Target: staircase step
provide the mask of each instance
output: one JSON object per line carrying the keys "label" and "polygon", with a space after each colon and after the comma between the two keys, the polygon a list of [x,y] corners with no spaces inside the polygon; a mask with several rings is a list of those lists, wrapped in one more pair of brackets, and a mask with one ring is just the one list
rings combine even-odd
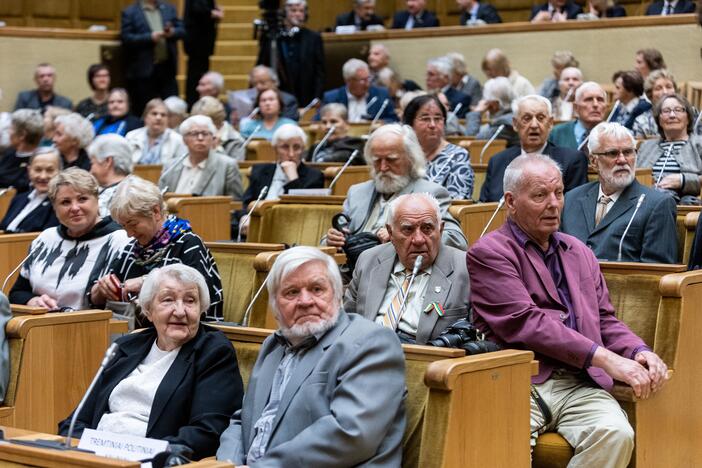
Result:
{"label": "staircase step", "polygon": [[255,19],[260,17],[260,11],[258,6],[223,6],[222,9],[224,12],[224,17],[221,24],[240,23],[245,23],[250,24]]}
{"label": "staircase step", "polygon": [[248,74],[251,69],[255,64],[256,60],[256,56],[215,56],[211,58],[211,64],[210,66],[212,70],[216,70],[224,75],[233,74]]}
{"label": "staircase step", "polygon": [[224,56],[230,55],[233,56],[256,56],[258,53],[258,42],[253,40],[245,40],[233,41],[217,40],[215,48],[215,55]]}
{"label": "staircase step", "polygon": [[218,40],[252,40],[253,36],[253,26],[250,24],[221,24],[218,31]]}
{"label": "staircase step", "polygon": [[220,7],[237,6],[254,6],[258,8],[259,0],[218,0],[217,3]]}

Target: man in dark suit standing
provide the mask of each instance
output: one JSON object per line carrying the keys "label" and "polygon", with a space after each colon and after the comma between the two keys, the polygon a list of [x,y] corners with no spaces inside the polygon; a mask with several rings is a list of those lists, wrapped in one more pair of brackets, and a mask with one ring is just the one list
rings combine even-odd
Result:
{"label": "man in dark suit standing", "polygon": [[342,68],[342,72],[346,85],[326,92],[323,99],[323,105],[334,102],[344,104],[348,110],[348,122],[360,122],[366,120],[373,119],[382,108],[379,119],[388,122],[396,122],[398,118],[394,111],[394,107],[386,88],[370,86],[370,74],[368,65],[361,60],[353,58],[347,61]]}
{"label": "man in dark suit standing", "polygon": [[465,25],[481,21],[488,24],[501,23],[502,20],[495,7],[490,4],[481,2],[477,0],[457,0],[457,3],[461,10],[461,14],[459,22],[460,25]]}
{"label": "man in dark suit standing", "polygon": [[650,4],[646,11],[646,15],[660,15],[665,16],[675,14],[683,14],[694,13],[696,9],[695,3],[689,0],[657,0]]}
{"label": "man in dark suit standing", "polygon": [[357,31],[365,31],[368,26],[375,25],[384,26],[383,19],[375,14],[375,0],[353,0],[353,10],[350,12],[338,15],[336,19],[336,27],[343,26],[355,26]]}
{"label": "man in dark suit standing", "polygon": [[578,14],[582,13],[582,8],[570,0],[550,0],[544,4],[533,6],[530,19],[531,23],[550,22],[556,22],[576,19]]}
{"label": "man in dark suit standing", "polygon": [[588,142],[591,158],[599,173],[599,180],[576,188],[566,195],[561,227],[562,231],[576,237],[589,246],[599,260],[638,262],[676,263],[678,255],[676,220],[676,202],[672,196],[641,185],[635,178],[636,152],[636,141],[628,130],[620,124],[603,122],[594,128]]}
{"label": "man in dark suit standing", "polygon": [[470,109],[471,101],[471,97],[451,86],[451,79],[453,72],[453,63],[446,57],[440,57],[438,58],[430,59],[427,64],[426,73],[426,84],[428,91],[436,93],[443,93],[446,97],[449,103],[449,112],[455,112],[458,105],[461,104],[456,113],[457,118],[464,118],[466,114]]}
{"label": "man in dark suit standing", "polygon": [[393,18],[391,29],[406,29],[408,30],[416,28],[435,27],[440,27],[438,18],[432,13],[426,10],[426,0],[406,0],[407,9],[396,13]]}
{"label": "man in dark suit standing", "polygon": [[323,93],[325,72],[323,42],[319,34],[304,27],[307,16],[307,5],[306,0],[286,0],[285,5],[285,15],[282,28],[276,40],[277,56],[275,67],[271,66],[271,39],[262,35],[257,63],[271,67],[276,71],[280,80],[280,89],[294,95],[300,106],[306,106],[315,98],[321,98]]}
{"label": "man in dark suit standing", "polygon": [[56,77],[56,73],[54,67],[47,63],[40,63],[36,68],[34,76],[34,80],[37,85],[37,89],[31,90],[23,91],[18,94],[15,105],[14,110],[23,109],[34,109],[43,111],[49,105],[68,109],[72,109],[72,102],[68,98],[54,93],[54,85]]}
{"label": "man in dark suit standing", "polygon": [[177,41],[185,36],[185,30],[176,12],[174,6],[161,0],[139,0],[122,11],[120,33],[126,66],[127,85],[131,100],[131,109],[134,115],[141,115],[146,104],[151,99],[157,97],[164,99],[170,96],[179,94],[176,80],[177,62]]}
{"label": "man in dark suit standing", "polygon": [[188,57],[186,91],[186,99],[190,108],[199,98],[196,88],[201,77],[209,70],[210,62],[210,57],[213,53],[217,34],[217,25],[223,17],[223,12],[216,4],[214,0],[186,0],[184,8],[184,21],[185,31],[184,48]]}
{"label": "man in dark suit standing", "polygon": [[528,95],[516,101],[517,112],[513,120],[513,125],[519,135],[520,146],[511,147],[493,156],[488,163],[486,178],[481,190],[480,197],[480,202],[496,202],[503,196],[503,179],[506,167],[517,157],[524,154],[541,154],[548,155],[562,167],[564,184],[566,192],[587,182],[587,160],[584,154],[579,151],[558,147],[546,141],[553,124],[553,119],[550,100],[538,95]]}

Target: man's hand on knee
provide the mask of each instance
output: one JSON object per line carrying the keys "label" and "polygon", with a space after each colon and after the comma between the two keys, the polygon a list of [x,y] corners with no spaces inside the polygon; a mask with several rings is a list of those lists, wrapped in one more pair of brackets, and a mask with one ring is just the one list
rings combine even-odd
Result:
{"label": "man's hand on knee", "polygon": [[609,375],[616,380],[630,385],[634,391],[636,397],[642,399],[647,399],[651,394],[651,387],[652,382],[647,369],[641,364],[634,360],[622,357],[600,346],[593,356],[592,365],[602,368]]}
{"label": "man's hand on knee", "polygon": [[668,379],[667,369],[666,365],[655,353],[648,351],[643,351],[636,354],[635,359],[641,365],[648,369],[648,373],[651,381],[651,391],[654,393],[661,389]]}

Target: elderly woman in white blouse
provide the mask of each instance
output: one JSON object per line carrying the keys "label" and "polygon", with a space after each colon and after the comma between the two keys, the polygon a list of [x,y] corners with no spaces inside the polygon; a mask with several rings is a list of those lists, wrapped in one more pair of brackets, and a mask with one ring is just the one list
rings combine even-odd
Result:
{"label": "elderly woman in white blouse", "polygon": [[130,146],[125,138],[117,134],[107,134],[96,137],[88,148],[88,152],[91,163],[90,173],[95,177],[100,186],[98,197],[100,216],[105,217],[110,215],[110,204],[119,183],[132,173],[133,165]]}
{"label": "elderly woman in white blouse", "polygon": [[160,164],[167,165],[173,160],[187,152],[181,135],[168,127],[169,119],[169,110],[161,99],[156,98],[147,102],[143,115],[145,126],[131,131],[124,136],[132,147],[132,159],[135,164]]}
{"label": "elderly woman in white blouse", "polygon": [[[209,307],[209,294],[207,285],[202,275],[193,268],[180,264],[173,264],[152,271],[145,279],[139,297],[143,313],[154,326],[140,332],[124,336],[117,340],[118,349],[77,418],[74,434],[78,438],[86,428],[116,433],[167,440],[174,449],[190,448],[194,460],[214,455],[218,446],[221,433],[227,428],[230,416],[241,407],[243,388],[234,349],[222,332],[200,322],[200,316]],[[69,427],[71,416],[59,424],[59,433],[65,435]]]}

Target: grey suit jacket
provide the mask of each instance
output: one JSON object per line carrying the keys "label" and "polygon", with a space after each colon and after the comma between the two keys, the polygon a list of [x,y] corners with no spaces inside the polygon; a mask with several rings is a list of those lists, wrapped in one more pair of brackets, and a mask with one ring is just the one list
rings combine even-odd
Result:
{"label": "grey suit jacket", "polygon": [[[443,186],[423,179],[418,179],[413,181],[399,193],[399,195],[424,192],[434,195],[438,201],[441,209],[442,219],[445,223],[442,239],[443,244],[463,250],[467,250],[467,241],[458,223],[448,212],[451,200],[449,193]],[[350,217],[349,229],[351,233],[357,233],[362,229],[371,213],[373,206],[379,195],[375,188],[374,181],[370,180],[350,187],[342,210]]]}
{"label": "grey suit jacket", "polygon": [[456,89],[471,97],[471,105],[473,106],[477,105],[482,98],[482,86],[478,80],[470,74],[465,74],[458,86],[456,86]]}
{"label": "grey suit jacket", "polygon": [[[676,160],[680,166],[684,179],[683,187],[677,192],[682,195],[688,195],[699,196],[701,187],[700,178],[702,174],[702,136],[696,135],[691,135],[687,144],[682,147]],[[637,167],[652,167],[662,154],[662,150],[658,147],[659,139],[654,140],[647,140],[642,143],[638,151],[637,162]],[[658,178],[658,173],[653,174],[654,180]]]}
{"label": "grey suit jacket", "polygon": [[[470,289],[465,252],[454,248],[442,245],[434,263],[423,301],[422,311],[433,302],[438,302],[445,310],[443,318],[433,311],[421,314],[416,335],[416,343],[422,345],[435,338],[445,329],[459,319],[468,317]],[[362,253],[358,260],[353,274],[353,278],[346,292],[344,300],[344,309],[349,313],[356,313],[374,321],[387,290],[387,285],[397,257],[394,246],[388,243],[377,246]]]}
{"label": "grey suit jacket", "polygon": [[[405,425],[404,397],[405,393],[404,356],[398,339],[390,330],[375,324],[355,314],[347,314],[341,309],[336,325],[320,338],[319,342],[301,356],[282,396],[272,427],[272,434],[264,457],[252,465],[256,467],[332,467],[353,466],[400,467],[402,455],[402,441]],[[284,347],[275,336],[269,336],[263,344],[252,372],[241,410],[235,413],[229,427],[221,436],[217,459],[243,464],[255,435],[254,427],[268,402],[275,373],[284,355]]]}
{"label": "grey suit jacket", "polygon": [[572,190],[566,194],[561,227],[562,231],[576,237],[590,247],[599,260],[617,261],[619,244],[627,224],[631,218],[640,195],[645,193],[646,196],[629,229],[622,245],[622,261],[660,263],[678,263],[678,241],[676,223],[676,203],[671,195],[644,186],[635,181],[625,189],[597,227],[594,223],[598,194],[599,182],[592,182]]}
{"label": "grey suit jacket", "polygon": [[[41,109],[41,104],[37,89],[29,90],[20,92],[17,97],[14,108],[15,110],[24,108],[35,109]],[[70,110],[72,110],[73,106],[71,100],[54,92],[54,96],[52,105]]]}
{"label": "grey suit jacket", "polygon": [[[221,195],[230,196],[235,200],[241,200],[243,193],[241,177],[236,161],[232,158],[213,150],[209,154],[207,164],[205,168],[193,190],[193,194],[204,196],[217,196]],[[159,187],[168,191],[174,192],[177,186],[183,170],[183,164],[181,160],[177,166],[164,175],[159,179]]]}

